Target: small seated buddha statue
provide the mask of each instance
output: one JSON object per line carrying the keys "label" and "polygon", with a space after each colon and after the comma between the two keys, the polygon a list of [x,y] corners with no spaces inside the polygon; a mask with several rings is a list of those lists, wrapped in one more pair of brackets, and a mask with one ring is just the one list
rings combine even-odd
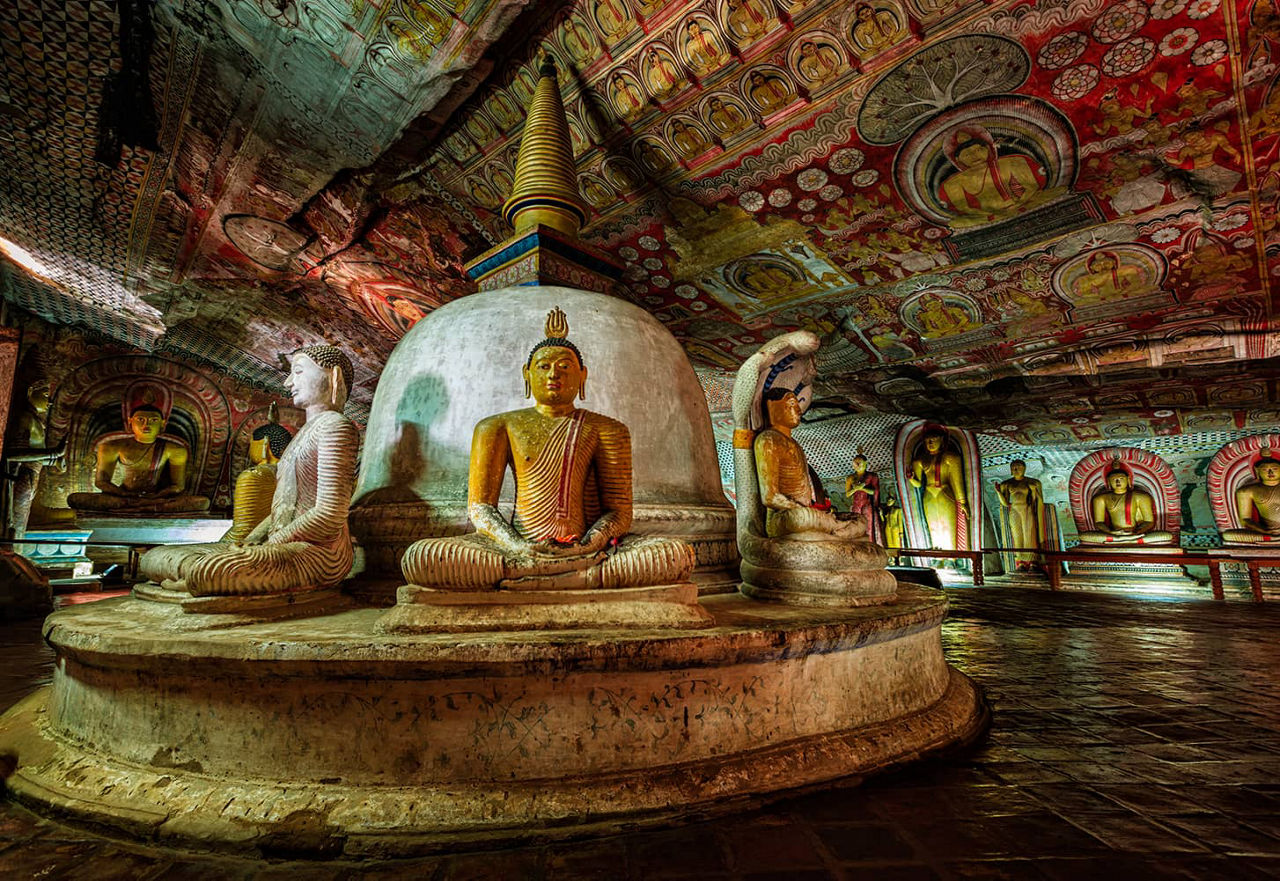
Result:
{"label": "small seated buddha statue", "polygon": [[260,426],[253,431],[249,447],[249,457],[252,465],[238,476],[233,493],[233,525],[221,539],[225,542],[243,542],[260,523],[270,516],[277,482],[276,466],[293,436],[279,421],[277,404],[273,401],[269,406],[267,424]]}
{"label": "small seated buddha statue", "polygon": [[1080,532],[1079,537],[1081,545],[1102,545],[1125,544],[1154,545],[1172,544],[1175,540],[1172,533],[1156,529],[1154,500],[1150,493],[1134,486],[1130,473],[1117,458],[1104,476],[1108,489],[1098,492],[1092,499],[1091,510],[1093,529]]}
{"label": "small seated buddha statue", "polygon": [[[584,393],[587,371],[578,347],[568,339],[568,322],[559,308],[550,311],[545,326],[546,338],[533,347],[523,369],[526,396],[533,396],[534,406],[484,418],[474,428],[469,469],[468,514],[476,532],[460,536],[422,539],[409,547],[401,559],[408,590],[473,592],[503,590],[541,591],[610,589],[672,585],[687,582],[696,560],[691,546],[678,540],[627,534],[632,521],[631,439],[628,427],[612,418],[577,407],[574,402]],[[514,516],[509,523],[498,510],[500,488],[509,468],[515,481]]]}
{"label": "small seated buddha statue", "polygon": [[354,372],[349,358],[338,348],[320,343],[295,351],[286,385],[296,405],[306,411],[306,423],[290,443],[276,466],[276,484],[270,512],[242,541],[162,546],[143,554],[139,567],[141,574],[167,591],[199,597],[263,595],[335,587],[349,574],[353,561],[353,547],[347,523],[359,443],[359,429],[342,414]]}
{"label": "small seated buddha statue", "polygon": [[847,520],[838,520],[824,494],[815,487],[804,451],[792,436],[792,430],[801,423],[802,409],[799,399],[791,389],[776,387],[767,391],[763,397],[769,426],[754,438],[754,453],[761,501],[765,507],[765,524],[767,537],[827,542],[833,538],[850,540],[865,539],[868,534],[867,517],[856,513]]}
{"label": "small seated buddha statue", "polygon": [[[130,515],[193,513],[208,511],[209,498],[186,493],[189,449],[181,439],[163,434],[172,408],[172,396],[165,386],[150,380],[139,380],[130,385],[124,396],[122,412],[127,432],[109,434],[97,443],[94,484],[98,491],[71,493],[67,499],[68,506],[76,511]],[[117,468],[122,475],[119,483],[114,482]]]}
{"label": "small seated buddha statue", "polygon": [[1256,481],[1241,486],[1235,490],[1235,503],[1241,528],[1224,530],[1222,534],[1223,544],[1250,544],[1270,542],[1280,542],[1280,460],[1276,459],[1269,448],[1264,448],[1260,458],[1252,465]]}

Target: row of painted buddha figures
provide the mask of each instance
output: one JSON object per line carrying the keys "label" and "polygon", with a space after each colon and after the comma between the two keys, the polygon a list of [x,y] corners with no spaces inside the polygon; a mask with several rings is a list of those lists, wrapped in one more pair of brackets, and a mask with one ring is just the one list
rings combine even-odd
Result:
{"label": "row of painted buddha figures", "polygon": [[[1152,494],[1134,484],[1132,470],[1117,458],[1106,468],[1101,486],[1085,506],[1091,521],[1078,533],[1081,546],[1174,545],[1177,536],[1158,527],[1157,508]],[[968,513],[962,457],[946,450],[947,436],[940,430],[926,433],[909,465],[909,487],[921,493],[921,506],[932,548],[956,550],[958,525]],[[1265,446],[1252,464],[1253,478],[1234,489],[1234,503],[1239,526],[1221,531],[1223,545],[1247,545],[1280,540],[1280,460]],[[1020,568],[1031,568],[1044,539],[1043,507],[1045,503],[1041,481],[1026,476],[1026,461],[1012,460],[1009,477],[993,484],[1006,523],[1008,548],[1029,549],[1014,555]],[[875,535],[889,548],[906,547],[908,542],[896,497],[889,496],[884,504],[879,502],[880,482],[876,473],[868,471],[866,457],[859,451],[845,485],[845,496],[851,511],[867,518]]]}

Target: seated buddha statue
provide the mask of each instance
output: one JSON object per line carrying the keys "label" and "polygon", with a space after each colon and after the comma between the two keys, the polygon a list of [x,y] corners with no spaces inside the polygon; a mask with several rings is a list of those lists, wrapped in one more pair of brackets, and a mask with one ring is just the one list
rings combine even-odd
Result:
{"label": "seated buddha statue", "polygon": [[1139,544],[1144,545],[1173,544],[1173,533],[1155,529],[1155,506],[1153,497],[1144,490],[1133,486],[1130,472],[1117,460],[1106,473],[1105,480],[1108,489],[1099,492],[1092,498],[1091,507],[1093,529],[1080,532],[1079,537],[1081,545]]}
{"label": "seated buddha statue", "polygon": [[238,476],[233,493],[233,525],[221,539],[225,542],[243,542],[258,524],[270,516],[277,482],[276,467],[281,456],[292,439],[292,434],[278,422],[278,405],[273,401],[269,407],[267,424],[260,426],[253,431],[249,447],[249,457],[252,465]]}
{"label": "seated buddha statue", "polygon": [[286,384],[296,405],[306,411],[306,422],[278,462],[270,515],[241,541],[163,546],[144,553],[139,564],[140,574],[168,590],[202,596],[271,594],[334,587],[349,574],[354,558],[347,522],[359,442],[358,428],[342,413],[354,372],[345,353],[330,345],[312,345],[295,351]]}
{"label": "seated buddha statue", "polygon": [[[468,515],[476,531],[462,536],[423,539],[410,546],[402,557],[403,574],[410,585],[437,591],[550,590],[608,589],[670,585],[687,582],[696,560],[691,546],[678,540],[627,534],[632,521],[631,437],[627,427],[612,418],[576,407],[575,402],[585,392],[586,368],[578,348],[569,340],[566,316],[557,307],[547,317],[544,340],[534,346],[523,369],[526,393],[534,399],[534,406],[486,417],[474,428],[469,468]],[[498,510],[500,488],[508,468],[515,478],[514,518],[508,522]]]}
{"label": "seated buddha statue", "polygon": [[[172,395],[164,385],[148,380],[138,380],[127,389],[123,403],[123,417],[127,432],[109,434],[97,443],[94,484],[98,491],[71,493],[67,499],[68,506],[76,511],[134,515],[151,514],[195,513],[209,510],[209,498],[186,493],[189,449],[179,438],[164,435],[172,405]],[[122,476],[115,482],[117,468]]]}
{"label": "seated buddha statue", "polygon": [[826,542],[832,538],[854,540],[867,538],[868,526],[866,516],[854,515],[848,520],[837,520],[825,495],[815,488],[804,451],[792,436],[792,430],[800,424],[803,409],[796,394],[788,388],[774,387],[764,394],[768,426],[754,438],[754,452],[761,500],[765,508],[765,524],[767,537]]}
{"label": "seated buddha statue", "polygon": [[1234,495],[1237,513],[1241,528],[1224,530],[1222,536],[1223,544],[1250,544],[1280,541],[1280,460],[1275,458],[1270,450],[1263,448],[1261,457],[1253,465],[1256,482],[1248,483],[1237,488]]}

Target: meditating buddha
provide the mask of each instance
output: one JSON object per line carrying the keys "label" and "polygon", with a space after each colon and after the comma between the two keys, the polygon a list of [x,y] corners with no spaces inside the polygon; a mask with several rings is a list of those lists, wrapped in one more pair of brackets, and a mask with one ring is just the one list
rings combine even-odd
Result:
{"label": "meditating buddha", "polygon": [[203,512],[209,508],[210,499],[186,492],[189,449],[181,439],[164,435],[172,406],[171,393],[162,384],[149,380],[138,380],[126,390],[121,411],[127,432],[109,434],[97,443],[94,484],[99,492],[76,492],[67,497],[68,507],[78,511],[119,514],[166,514]]}
{"label": "meditating buddha", "polygon": [[1169,532],[1155,529],[1155,507],[1153,497],[1146,491],[1133,486],[1131,473],[1117,459],[1105,474],[1107,489],[1099,492],[1092,498],[1091,507],[1093,529],[1079,533],[1081,545],[1126,544],[1158,545],[1174,543],[1174,536]]}
{"label": "meditating buddha", "polygon": [[146,552],[139,563],[142,575],[166,589],[198,596],[267,594],[334,587],[351,572],[353,550],[347,522],[359,442],[358,428],[341,413],[354,375],[351,362],[342,351],[330,345],[313,345],[295,351],[287,384],[296,406],[306,411],[306,423],[290,443],[276,466],[276,485],[270,514],[241,542],[164,546]]}
{"label": "meditating buddha", "polygon": [[926,433],[911,462],[909,481],[913,487],[922,489],[922,506],[932,548],[942,550],[958,550],[958,525],[963,520],[967,522],[968,506],[963,464],[959,455],[946,449],[947,436],[943,431],[935,429]]}
{"label": "meditating buddha", "polygon": [[276,470],[279,460],[292,438],[292,434],[283,426],[279,424],[278,407],[273,401],[268,409],[268,422],[253,431],[249,449],[250,467],[238,475],[233,495],[233,525],[221,540],[225,542],[243,542],[260,523],[270,516],[277,482]]}
{"label": "meditating buddha", "polygon": [[761,500],[765,507],[766,534],[771,538],[824,541],[834,538],[853,540],[866,538],[868,531],[867,518],[856,515],[845,521],[837,519],[828,500],[814,485],[804,451],[792,436],[792,431],[801,423],[802,407],[796,394],[788,388],[774,387],[763,395],[769,425],[754,438],[754,452]]}
{"label": "meditating buddha", "polygon": [[[477,532],[461,536],[423,539],[410,546],[401,560],[405,578],[411,585],[444,591],[615,589],[686,583],[695,563],[693,547],[679,540],[627,535],[632,521],[631,437],[626,426],[606,416],[576,407],[575,401],[585,394],[586,368],[578,348],[568,338],[567,317],[557,307],[546,317],[546,338],[533,347],[523,369],[526,391],[535,406],[487,417],[474,428],[469,469],[468,515]],[[515,501],[512,521],[503,518],[498,508],[500,490],[508,467],[515,477]]]}
{"label": "meditating buddha", "polygon": [[1263,448],[1261,457],[1252,466],[1257,481],[1239,487],[1235,492],[1235,501],[1238,518],[1242,528],[1224,530],[1221,536],[1225,544],[1249,544],[1280,541],[1280,461],[1274,457],[1270,449]]}

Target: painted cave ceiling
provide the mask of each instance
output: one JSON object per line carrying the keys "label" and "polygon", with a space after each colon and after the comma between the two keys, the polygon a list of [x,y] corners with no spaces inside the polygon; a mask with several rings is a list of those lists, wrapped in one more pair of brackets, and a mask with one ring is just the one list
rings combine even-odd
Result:
{"label": "painted cave ceiling", "polygon": [[475,290],[461,266],[508,234],[497,212],[511,184],[524,114],[542,50],[558,57],[583,198],[592,208],[584,239],[626,261],[622,293],[664,320],[707,376],[732,370],[766,338],[802,326],[823,335],[821,413],[880,411],[926,416],[1040,442],[1093,439],[1114,423],[1148,435],[1280,421],[1280,374],[1271,287],[1280,271],[1280,15],[1273,0],[873,0],[858,2],[576,0],[570,3],[391,0],[126,0],[77,4],[15,0],[0,9],[0,234],[42,265],[4,273],[7,298],[57,323],[90,325],[146,349],[171,348],[265,383],[279,383],[277,353],[327,337],[356,355],[365,402],[394,341],[431,309]]}

